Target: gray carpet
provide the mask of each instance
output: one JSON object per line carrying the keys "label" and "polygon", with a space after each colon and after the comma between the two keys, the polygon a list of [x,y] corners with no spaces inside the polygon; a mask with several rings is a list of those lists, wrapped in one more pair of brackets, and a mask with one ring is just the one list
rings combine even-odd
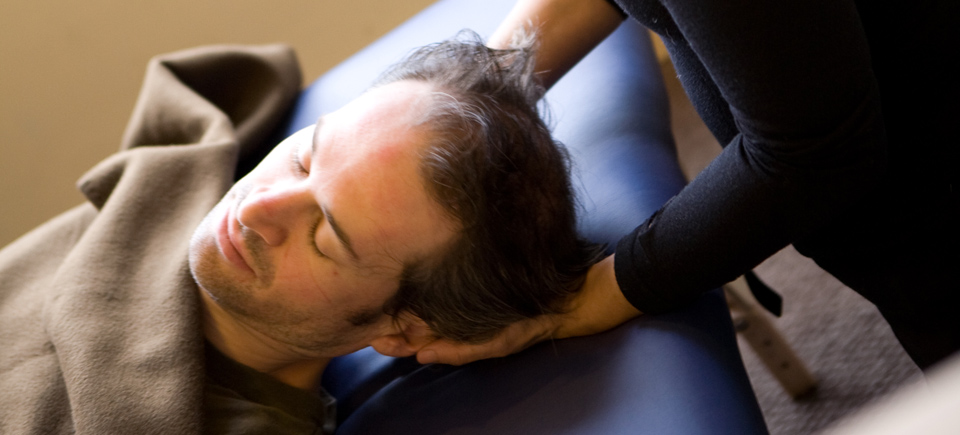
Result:
{"label": "gray carpet", "polygon": [[[795,400],[785,393],[742,338],[740,344],[743,359],[771,434],[778,435],[815,434],[846,415],[906,384],[920,380],[921,373],[904,352],[875,307],[791,247],[787,247],[755,269],[759,277],[784,297],[784,314],[774,322],[819,381],[819,388],[808,396]],[[671,116],[682,169],[688,178],[693,177],[720,151],[720,147],[696,114],[683,92],[671,66],[667,63],[663,68],[671,105]]]}
{"label": "gray carpet", "polygon": [[758,276],[784,296],[784,315],[774,322],[819,381],[819,388],[811,395],[794,401],[784,392],[741,338],[741,352],[771,434],[808,434],[815,433],[842,417],[910,382],[921,380],[921,373],[905,353],[874,306],[821,269],[812,261],[788,247],[759,266],[756,270]]}

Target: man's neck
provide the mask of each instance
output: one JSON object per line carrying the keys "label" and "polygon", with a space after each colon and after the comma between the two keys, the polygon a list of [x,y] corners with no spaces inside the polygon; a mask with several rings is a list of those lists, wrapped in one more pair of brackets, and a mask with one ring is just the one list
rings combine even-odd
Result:
{"label": "man's neck", "polygon": [[268,375],[289,385],[306,390],[315,390],[329,359],[313,359],[305,357],[284,344],[267,336],[237,320],[211,299],[206,292],[199,289],[203,313],[203,331],[206,339],[226,356],[238,362]]}

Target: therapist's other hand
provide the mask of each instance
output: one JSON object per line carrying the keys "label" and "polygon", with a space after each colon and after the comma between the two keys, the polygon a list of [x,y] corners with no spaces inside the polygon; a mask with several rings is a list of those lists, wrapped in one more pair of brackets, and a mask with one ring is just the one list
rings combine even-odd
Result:
{"label": "therapist's other hand", "polygon": [[641,314],[638,310],[627,301],[617,285],[614,270],[614,256],[612,255],[592,266],[589,270],[581,290],[572,298],[564,314],[546,315],[517,322],[506,328],[489,341],[477,344],[457,343],[441,339],[432,342],[422,347],[417,353],[417,358],[420,363],[440,363],[454,365],[461,365],[483,359],[500,357],[516,353],[544,340],[591,335],[611,329]]}

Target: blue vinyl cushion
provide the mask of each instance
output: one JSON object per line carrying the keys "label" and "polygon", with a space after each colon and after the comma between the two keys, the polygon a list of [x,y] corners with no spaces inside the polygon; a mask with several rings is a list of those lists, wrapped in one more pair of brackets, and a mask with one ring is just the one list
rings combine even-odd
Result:
{"label": "blue vinyl cushion", "polygon": [[[614,330],[596,336],[543,343],[517,355],[458,367],[434,365],[420,367],[413,359],[392,359],[366,349],[334,360],[324,373],[324,387],[338,399],[339,434],[761,434],[767,430],[741,361],[729,315],[721,292],[713,291],[682,311],[658,316],[643,316]],[[660,72],[646,29],[628,21],[556,84],[547,96],[556,138],[567,145],[574,159],[574,182],[582,208],[582,233],[612,246],[684,186],[669,126],[669,107]],[[304,91],[285,131],[289,134],[314,122],[321,114],[332,112],[361,93],[385,68],[416,47],[448,38],[467,27],[487,37],[512,7],[512,0],[441,0],[324,75]]]}

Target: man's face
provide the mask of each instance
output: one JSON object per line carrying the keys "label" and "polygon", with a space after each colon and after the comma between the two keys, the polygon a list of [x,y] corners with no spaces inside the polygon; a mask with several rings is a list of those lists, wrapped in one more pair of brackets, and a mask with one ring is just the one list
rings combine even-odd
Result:
{"label": "man's face", "polygon": [[399,82],[375,88],[336,112],[324,116],[316,126],[299,131],[279,144],[254,170],[236,184],[202,222],[191,241],[190,262],[193,275],[206,294],[235,319],[269,337],[319,356],[338,356],[366,346],[378,337],[399,332],[392,318],[383,313],[383,306],[396,292],[403,265],[435,254],[455,236],[457,226],[427,194],[418,171],[419,154],[429,132],[414,126],[432,88],[416,82]]}

